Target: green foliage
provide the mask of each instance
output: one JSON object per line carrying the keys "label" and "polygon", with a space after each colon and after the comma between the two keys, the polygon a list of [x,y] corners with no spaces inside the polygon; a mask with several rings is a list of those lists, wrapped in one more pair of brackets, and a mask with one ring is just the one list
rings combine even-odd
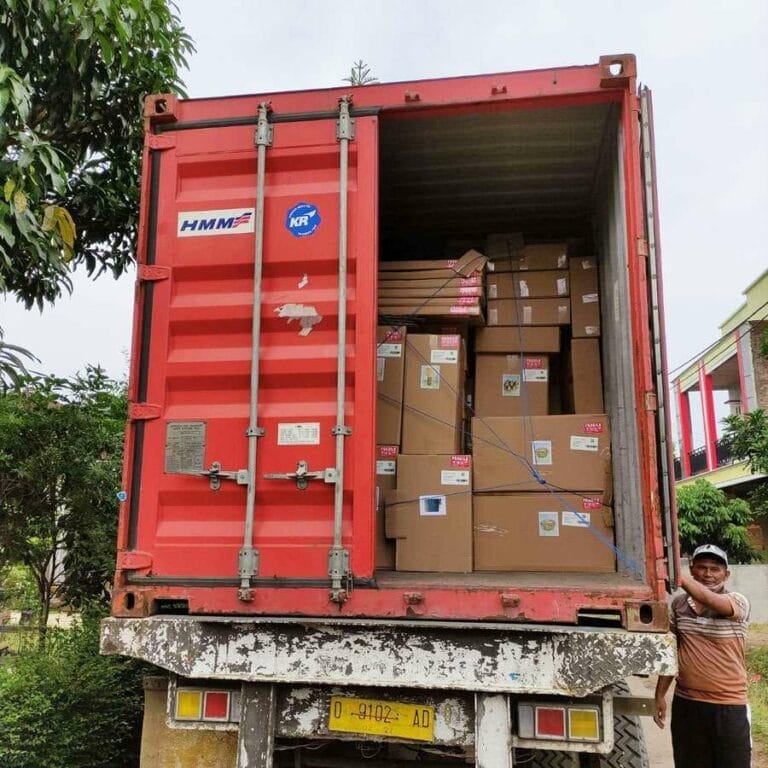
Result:
{"label": "green foliage", "polygon": [[752,679],[749,686],[749,699],[752,712],[752,726],[753,736],[757,742],[762,744],[764,749],[768,748],[768,646],[760,646],[747,649],[747,667]]}
{"label": "green foliage", "polygon": [[[114,566],[116,533],[116,496],[120,481],[123,435],[127,404],[124,387],[106,377],[100,369],[88,368],[85,374],[70,380],[47,377],[31,379],[0,397],[0,563],[22,563],[30,569],[38,585],[41,623],[45,626],[53,582],[62,574],[65,579],[62,596],[75,604],[87,599],[103,597]],[[68,551],[66,560],[62,558],[63,547]]]}
{"label": "green foliage", "polygon": [[701,479],[691,484],[680,487],[677,492],[678,530],[682,552],[690,553],[701,543],[713,543],[725,549],[733,562],[750,562],[756,558],[756,553],[749,543],[747,525],[752,522],[753,516],[748,504],[740,499],[730,499],[721,491],[705,480]]}
{"label": "green foliage", "polygon": [[[768,416],[762,408],[743,415],[735,415],[724,418],[725,429],[724,439],[729,444],[734,456],[740,459],[749,460],[751,472],[768,474]],[[749,502],[756,516],[763,516],[768,514],[768,481],[764,480],[750,492]]]}
{"label": "green foliage", "polygon": [[142,703],[141,664],[120,657],[100,656],[98,648],[98,618],[88,613],[80,625],[68,630],[51,630],[44,649],[29,647],[0,669],[0,765],[16,768],[131,768],[137,766]]}
{"label": "green foliage", "polygon": [[4,332],[0,327],[0,394],[13,386],[18,385],[23,377],[30,375],[25,364],[29,361],[37,361],[36,357],[29,351],[17,345],[10,344],[4,341]]}
{"label": "green foliage", "polygon": [[353,86],[361,86],[379,83],[379,79],[372,75],[370,67],[361,59],[355,62],[351,68],[349,77],[343,79]]}
{"label": "green foliage", "polygon": [[22,565],[14,565],[5,567],[0,575],[0,585],[3,591],[2,606],[9,610],[24,610],[35,609],[39,602],[39,597],[37,584],[29,569]]}
{"label": "green foliage", "polygon": [[137,229],[139,168],[143,138],[142,102],[147,93],[183,91],[178,73],[193,47],[170,0],[5,0],[0,9],[0,270],[0,291],[13,293],[30,306],[53,300],[71,286],[69,275],[72,267],[83,263],[90,274],[109,270],[118,277],[132,260]]}

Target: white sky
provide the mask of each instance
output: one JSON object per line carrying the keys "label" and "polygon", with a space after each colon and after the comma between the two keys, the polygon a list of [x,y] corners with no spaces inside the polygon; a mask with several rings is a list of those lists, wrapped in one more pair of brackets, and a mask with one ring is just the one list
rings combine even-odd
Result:
{"label": "white sky", "polygon": [[[687,360],[719,336],[718,326],[742,303],[741,291],[768,266],[768,23],[768,4],[765,0],[720,2],[598,2],[563,0],[472,0],[393,0],[336,4],[321,0],[281,0],[278,4],[248,0],[178,0],[181,18],[197,47],[185,79],[191,97],[339,86],[354,61],[363,57],[381,82],[595,63],[601,54],[635,52],[641,81],[653,88],[669,356],[671,368]],[[0,303],[0,321],[8,341],[30,348],[42,360],[39,369],[68,376],[89,363],[101,363],[113,377],[125,374],[132,318],[133,275],[116,282],[106,276],[95,282],[77,277],[75,293],[41,315],[10,302]],[[701,442],[703,430],[695,426],[695,441]]]}

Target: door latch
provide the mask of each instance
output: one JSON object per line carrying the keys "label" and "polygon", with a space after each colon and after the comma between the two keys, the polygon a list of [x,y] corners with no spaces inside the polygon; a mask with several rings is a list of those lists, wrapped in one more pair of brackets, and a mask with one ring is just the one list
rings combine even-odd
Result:
{"label": "door latch", "polygon": [[208,470],[202,470],[197,473],[200,476],[208,477],[210,480],[210,489],[216,491],[220,489],[222,480],[234,480],[239,485],[249,485],[249,474],[247,469],[243,469],[232,471],[228,471],[222,470],[220,462],[213,462]]}
{"label": "door latch", "polygon": [[328,484],[335,484],[338,478],[338,474],[336,468],[327,468],[323,470],[314,471],[310,471],[308,462],[305,460],[299,460],[295,471],[286,473],[270,473],[264,474],[264,478],[270,480],[295,480],[298,490],[305,490],[308,486],[310,480],[321,480]]}

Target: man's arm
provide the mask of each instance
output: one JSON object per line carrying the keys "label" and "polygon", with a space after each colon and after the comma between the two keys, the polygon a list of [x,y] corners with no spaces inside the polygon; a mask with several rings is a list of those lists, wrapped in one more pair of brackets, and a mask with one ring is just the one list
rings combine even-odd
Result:
{"label": "man's arm", "polygon": [[664,728],[666,720],[667,705],[666,696],[669,689],[674,679],[674,676],[659,676],[656,687],[655,696],[655,711],[653,716],[653,720],[659,728]]}
{"label": "man's arm", "polygon": [[734,608],[731,599],[725,594],[714,592],[702,584],[687,576],[681,576],[680,585],[693,599],[710,609],[725,617],[732,617],[734,614]]}

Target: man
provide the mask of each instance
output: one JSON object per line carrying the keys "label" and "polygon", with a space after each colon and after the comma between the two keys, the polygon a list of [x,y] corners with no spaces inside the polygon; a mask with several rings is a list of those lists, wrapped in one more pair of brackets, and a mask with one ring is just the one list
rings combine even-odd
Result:
{"label": "man", "polygon": [[[673,599],[671,606],[671,624],[678,641],[678,675],[672,706],[671,730],[675,768],[750,768],[751,744],[747,694],[747,676],[745,662],[745,646],[750,607],[745,596],[725,590],[725,582],[730,575],[727,554],[717,546],[706,543],[695,550],[691,559],[690,569],[692,578],[683,575],[681,585],[684,592]],[[654,720],[659,727],[664,728],[667,706],[665,696],[673,680],[672,676],[661,676],[656,687]]]}

